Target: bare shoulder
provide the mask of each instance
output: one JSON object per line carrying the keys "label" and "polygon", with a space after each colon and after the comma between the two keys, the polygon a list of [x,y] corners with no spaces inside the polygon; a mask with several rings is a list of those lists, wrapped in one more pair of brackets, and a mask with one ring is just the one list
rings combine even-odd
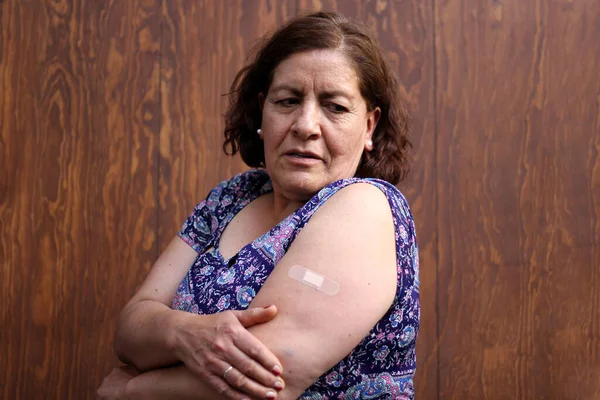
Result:
{"label": "bare shoulder", "polygon": [[393,218],[388,199],[381,189],[372,184],[359,182],[348,186],[336,193],[318,209],[307,225],[309,229],[312,224],[319,235],[326,235],[329,240],[341,239],[348,240],[360,240],[364,245],[387,238],[393,242]]}
{"label": "bare shoulder", "polygon": [[341,189],[336,193],[329,200],[324,203],[322,207],[334,207],[339,208],[342,213],[351,211],[355,211],[357,216],[365,215],[387,217],[391,217],[390,207],[386,196],[381,189],[372,184],[364,182],[358,182]]}

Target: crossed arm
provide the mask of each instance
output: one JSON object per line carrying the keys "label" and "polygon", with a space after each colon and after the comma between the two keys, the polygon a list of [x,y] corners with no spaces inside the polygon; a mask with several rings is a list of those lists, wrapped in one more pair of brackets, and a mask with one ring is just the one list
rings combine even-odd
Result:
{"label": "crossed arm", "polygon": [[[277,306],[250,314],[228,312],[206,316],[200,316],[173,310],[169,306],[180,282],[197,254],[178,237],[173,240],[156,263],[140,290],[123,310],[116,336],[115,348],[120,359],[146,372],[130,380],[127,389],[143,398],[192,398],[196,399],[247,398],[249,393],[256,398],[267,398],[266,390],[277,380],[276,364],[282,366],[281,376],[286,387],[277,394],[277,399],[296,399],[320,376],[342,359],[358,344],[390,307],[396,292],[396,251],[393,221],[387,199],[380,190],[370,184],[353,184],[339,191],[321,207],[299,234],[251,304],[256,311],[272,304]],[[340,283],[338,295],[330,296],[288,277],[288,271],[292,265],[302,265]],[[233,381],[223,382],[220,376],[228,365],[239,365],[242,359],[246,366]],[[206,354],[204,365],[195,364],[194,357],[199,354]],[[236,326],[233,319],[240,321]]]}

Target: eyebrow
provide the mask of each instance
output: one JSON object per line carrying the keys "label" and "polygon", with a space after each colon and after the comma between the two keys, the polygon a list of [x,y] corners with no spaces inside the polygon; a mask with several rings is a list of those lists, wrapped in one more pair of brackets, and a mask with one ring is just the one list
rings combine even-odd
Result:
{"label": "eyebrow", "polygon": [[276,86],[271,89],[273,92],[284,91],[288,91],[298,96],[302,94],[302,91],[293,86],[286,84],[281,84]]}
{"label": "eyebrow", "polygon": [[[327,99],[337,97],[343,97],[351,101],[354,98],[346,92],[341,90],[331,90],[329,91],[325,91],[319,94],[319,98]],[[300,96],[304,93],[296,87],[286,84],[281,84],[276,86],[271,89],[273,92],[284,91],[288,91],[296,96]]]}

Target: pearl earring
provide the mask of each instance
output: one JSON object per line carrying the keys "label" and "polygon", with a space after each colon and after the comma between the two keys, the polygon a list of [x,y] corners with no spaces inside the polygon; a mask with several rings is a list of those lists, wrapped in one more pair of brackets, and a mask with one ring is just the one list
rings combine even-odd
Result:
{"label": "pearl earring", "polygon": [[370,139],[368,139],[366,143],[367,145],[367,147],[372,148],[373,146],[373,141]]}
{"label": "pearl earring", "polygon": [[262,129],[257,129],[257,133],[260,137],[262,131],[260,130]]}

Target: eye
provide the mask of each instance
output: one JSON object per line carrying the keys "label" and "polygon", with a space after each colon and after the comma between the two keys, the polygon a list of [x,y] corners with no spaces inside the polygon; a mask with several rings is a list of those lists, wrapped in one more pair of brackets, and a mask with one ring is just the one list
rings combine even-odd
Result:
{"label": "eye", "polygon": [[279,100],[275,103],[277,104],[284,107],[290,107],[298,104],[298,100],[295,98],[284,98],[286,99]]}
{"label": "eye", "polygon": [[325,106],[332,112],[338,114],[340,114],[348,112],[348,109],[345,107],[339,104],[333,103],[329,103]]}

